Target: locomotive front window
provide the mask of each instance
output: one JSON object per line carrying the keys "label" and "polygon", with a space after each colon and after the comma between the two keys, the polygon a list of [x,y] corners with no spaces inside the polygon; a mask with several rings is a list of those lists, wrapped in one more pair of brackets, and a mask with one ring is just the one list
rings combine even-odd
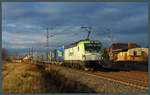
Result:
{"label": "locomotive front window", "polygon": [[85,45],[85,51],[91,51],[89,52],[94,51],[99,52],[101,49],[101,45],[96,43],[87,43],[83,44]]}

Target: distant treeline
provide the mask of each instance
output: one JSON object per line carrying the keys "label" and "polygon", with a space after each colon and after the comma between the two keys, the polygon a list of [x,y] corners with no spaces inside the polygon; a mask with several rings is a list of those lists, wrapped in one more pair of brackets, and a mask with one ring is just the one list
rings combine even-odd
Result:
{"label": "distant treeline", "polygon": [[1,56],[3,62],[4,61],[11,61],[11,58],[10,58],[8,53],[6,49],[4,48],[2,48],[2,58]]}

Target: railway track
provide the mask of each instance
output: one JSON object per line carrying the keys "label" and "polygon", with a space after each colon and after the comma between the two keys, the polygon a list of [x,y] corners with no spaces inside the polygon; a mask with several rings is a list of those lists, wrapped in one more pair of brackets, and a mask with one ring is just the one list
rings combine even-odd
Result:
{"label": "railway track", "polygon": [[130,74],[135,75],[139,75],[140,73],[140,76],[148,76],[148,72],[146,72],[134,71],[129,72],[121,71],[121,72]]}
{"label": "railway track", "polygon": [[[128,72],[124,71],[117,72],[113,72],[109,71],[112,73],[99,71],[93,72],[89,72],[81,70],[73,69],[74,68],[63,67],[65,68],[75,70],[76,72],[85,73],[83,74],[88,74],[89,76],[93,76],[98,78],[105,79],[111,81],[116,82],[127,85],[136,87],[142,89],[148,90],[148,79],[138,78],[133,75],[143,76],[148,78],[148,73],[144,72],[136,71],[132,71]],[[61,65],[60,67],[62,67]],[[129,75],[131,76],[128,76]]]}
{"label": "railway track", "polygon": [[[117,74],[112,74],[111,75],[115,76],[119,76],[121,78],[126,78],[128,80],[134,81],[138,81],[144,83],[148,83],[148,79],[145,79],[137,78],[129,76]],[[109,75],[110,75],[110,74],[109,74]]]}
{"label": "railway track", "polygon": [[[88,72],[81,70],[79,70],[73,69],[77,72],[84,73],[90,75],[90,76],[94,76],[98,78],[105,79],[111,81],[116,82],[127,85],[136,87],[137,88],[148,90],[148,79],[136,78],[134,77],[136,76],[130,77],[132,76],[128,76],[118,72],[109,73],[107,72],[99,72],[101,71],[93,72]],[[125,71],[121,71],[121,72],[126,73]],[[131,72],[133,72],[132,70]],[[130,74],[129,72],[128,74]]]}
{"label": "railway track", "polygon": [[107,73],[101,72],[95,72],[97,73],[93,72],[95,73],[92,72],[78,71],[77,72],[88,74],[90,76],[94,76],[98,78],[105,79],[111,81],[116,82],[127,85],[136,87],[142,89],[148,90],[148,81],[147,80],[133,79],[134,78],[130,79],[132,78],[128,79],[128,77],[124,76],[125,77],[120,76],[116,77],[117,76],[114,76],[118,74],[114,74],[112,75],[111,73],[111,75]]}

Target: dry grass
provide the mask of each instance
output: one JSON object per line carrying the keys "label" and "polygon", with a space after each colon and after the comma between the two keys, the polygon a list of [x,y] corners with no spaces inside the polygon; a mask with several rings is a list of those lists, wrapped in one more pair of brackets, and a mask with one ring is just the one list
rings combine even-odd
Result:
{"label": "dry grass", "polygon": [[[12,70],[12,69],[9,68],[12,66],[6,66],[8,67],[7,70],[8,71],[10,72],[6,74],[8,75],[6,76],[5,74],[5,77],[3,73],[2,76],[4,76],[2,80],[2,92],[5,93],[33,93],[38,92],[36,93],[42,92],[41,77],[42,75],[41,74],[36,67],[36,66],[28,64],[19,64],[19,65],[17,64],[16,68]],[[2,73],[6,71],[5,70],[3,71],[2,72]],[[14,65],[13,63],[12,65]]]}
{"label": "dry grass", "polygon": [[35,64],[27,64],[19,63],[17,64],[6,64],[2,65],[2,93],[75,93],[90,92],[94,92],[93,90],[78,82],[74,81],[70,79],[65,78],[64,76],[59,73],[60,72],[59,70],[51,69],[47,68],[45,65]]}
{"label": "dry grass", "polygon": [[[73,81],[75,80],[65,78],[63,75],[61,75],[59,70],[51,69],[49,70],[47,70],[46,73],[44,73],[45,78],[48,80],[47,83],[50,83],[49,80],[51,80],[54,86],[55,85],[56,86],[59,93],[88,93],[95,92],[95,91],[80,83],[81,82]],[[49,84],[46,85],[48,86]]]}

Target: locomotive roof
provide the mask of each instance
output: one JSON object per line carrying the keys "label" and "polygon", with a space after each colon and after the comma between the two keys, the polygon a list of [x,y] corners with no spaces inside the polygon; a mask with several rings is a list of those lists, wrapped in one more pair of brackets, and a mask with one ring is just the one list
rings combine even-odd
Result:
{"label": "locomotive roof", "polygon": [[80,40],[76,42],[72,43],[69,45],[65,46],[65,49],[77,46],[78,43],[82,41],[99,41],[97,40],[92,40],[86,39],[84,40]]}

